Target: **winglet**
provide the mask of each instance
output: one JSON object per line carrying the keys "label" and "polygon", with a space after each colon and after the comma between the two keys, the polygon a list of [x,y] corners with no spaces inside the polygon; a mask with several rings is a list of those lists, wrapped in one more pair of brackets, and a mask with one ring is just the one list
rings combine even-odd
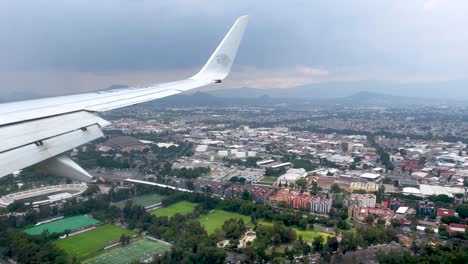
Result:
{"label": "winglet", "polygon": [[189,79],[218,82],[218,83],[226,77],[229,73],[237,52],[245,31],[248,21],[248,16],[239,17],[214,52],[210,57],[202,69],[197,74]]}

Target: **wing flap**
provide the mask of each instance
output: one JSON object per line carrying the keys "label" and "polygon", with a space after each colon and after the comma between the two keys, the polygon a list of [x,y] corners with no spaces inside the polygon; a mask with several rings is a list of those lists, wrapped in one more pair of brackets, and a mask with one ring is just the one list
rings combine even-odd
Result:
{"label": "wing flap", "polygon": [[0,146],[0,153],[40,141],[83,128],[96,124],[102,127],[109,125],[110,123],[105,120],[90,113],[82,111],[74,113],[37,120],[21,123],[4,127],[0,127],[0,138],[2,138],[2,143]]}
{"label": "wing flap", "polygon": [[14,172],[46,160],[91,141],[103,136],[103,132],[98,125],[91,125],[84,131],[80,129],[56,136],[42,141],[42,145],[29,144],[1,153],[0,154],[0,178]]}

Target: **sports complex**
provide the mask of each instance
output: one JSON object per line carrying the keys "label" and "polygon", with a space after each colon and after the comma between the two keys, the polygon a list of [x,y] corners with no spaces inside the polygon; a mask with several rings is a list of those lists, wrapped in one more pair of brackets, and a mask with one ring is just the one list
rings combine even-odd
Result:
{"label": "sports complex", "polygon": [[[107,224],[103,224],[98,220],[85,216],[74,216],[72,217],[58,219],[26,229],[24,232],[31,235],[41,235],[43,232],[63,234],[67,232],[68,236],[64,235],[58,240],[53,241],[54,244],[65,252],[71,257],[87,263],[130,263],[136,261],[146,261],[156,254],[161,254],[170,248],[171,244],[152,238],[142,237],[138,237],[135,232],[115,225]],[[122,235],[129,236],[133,239],[130,245],[124,247],[120,245],[120,238]]]}
{"label": "sports complex", "polygon": [[99,255],[84,262],[84,263],[95,264],[103,264],[112,263],[119,264],[130,263],[134,261],[139,261],[144,262],[153,257],[154,255],[163,253],[172,246],[168,243],[164,242],[150,238],[142,238],[132,243],[126,247],[120,247],[114,250],[111,250],[103,254]]}

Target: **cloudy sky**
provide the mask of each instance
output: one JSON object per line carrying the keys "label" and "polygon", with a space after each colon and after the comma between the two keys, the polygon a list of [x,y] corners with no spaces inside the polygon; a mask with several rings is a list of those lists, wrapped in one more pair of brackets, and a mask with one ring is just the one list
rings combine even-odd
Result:
{"label": "cloudy sky", "polygon": [[324,1],[306,0],[302,1],[240,0],[227,1],[183,0],[158,1],[132,0],[28,1],[17,0],[0,2],[0,95],[34,92],[38,94],[71,93],[100,89],[116,84],[139,86],[187,77],[198,70],[238,16],[246,14],[250,15],[250,22],[232,74],[223,87],[281,88],[317,82],[359,80],[388,80],[402,82],[427,82],[468,79],[468,0],[330,0]]}

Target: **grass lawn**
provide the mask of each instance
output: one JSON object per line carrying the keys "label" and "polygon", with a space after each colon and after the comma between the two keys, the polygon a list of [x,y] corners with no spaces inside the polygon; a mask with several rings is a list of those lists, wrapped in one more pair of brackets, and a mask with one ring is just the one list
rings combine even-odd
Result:
{"label": "grass lawn", "polygon": [[124,247],[120,247],[109,251],[91,259],[86,261],[85,263],[90,264],[104,264],[108,263],[117,264],[122,264],[136,262],[136,261],[143,262],[151,258],[156,254],[160,254],[168,250],[171,246],[170,244],[159,242],[145,238],[133,242],[129,245]]}
{"label": "grass lawn", "polygon": [[221,228],[225,221],[232,218],[237,219],[243,219],[244,223],[247,225],[251,222],[251,218],[248,216],[238,214],[221,210],[216,210],[212,212],[211,212],[206,215],[201,215],[198,219],[199,222],[205,227],[206,231],[210,234],[214,232],[217,228]]}
{"label": "grass lawn", "polygon": [[68,229],[68,230],[72,230],[91,225],[95,225],[101,222],[100,221],[90,218],[83,216],[73,216],[75,217],[70,217],[59,220],[54,221],[49,223],[36,226],[25,230],[26,233],[32,235],[37,235],[41,234],[44,230],[48,230],[49,234],[56,233],[61,233]]}
{"label": "grass lawn", "polygon": [[295,228],[294,228],[298,236],[302,236],[304,240],[304,241],[309,242],[313,242],[313,240],[317,237],[321,235],[325,242],[331,236],[330,234],[311,229],[312,230],[303,230],[305,231]]}
{"label": "grass lawn", "polygon": [[[133,204],[139,205],[145,207],[159,203],[160,203],[165,196],[157,194],[147,194],[149,195],[144,195],[135,197],[129,200],[132,200]],[[120,208],[124,208],[127,200],[125,200],[112,204]]]}
{"label": "grass lawn", "polygon": [[195,203],[193,203],[185,201],[181,201],[181,202],[176,203],[169,206],[170,207],[165,207],[157,209],[150,213],[156,216],[166,216],[171,217],[178,213],[182,215],[191,213],[195,208],[198,205]]}
{"label": "grass lawn", "polygon": [[261,181],[257,182],[260,184],[270,184],[270,185],[276,182],[277,178],[278,177],[270,176],[266,176],[264,177],[263,177]]}
{"label": "grass lawn", "polygon": [[[311,229],[307,230],[301,230],[297,228],[293,228],[296,233],[298,237],[301,236],[303,237],[304,241],[311,243],[316,237],[320,236],[324,237],[323,238],[325,242],[331,235],[326,233]],[[259,223],[260,225],[271,226],[273,225],[273,223],[264,221],[265,220],[260,220]]]}
{"label": "grass lawn", "polygon": [[134,236],[135,232],[115,226],[111,225],[103,225],[93,230],[89,231],[69,237],[65,239],[54,241],[54,244],[59,248],[63,250],[71,256],[76,256],[80,261],[96,253],[100,250],[103,249],[105,244],[114,241],[118,241],[122,234]]}

